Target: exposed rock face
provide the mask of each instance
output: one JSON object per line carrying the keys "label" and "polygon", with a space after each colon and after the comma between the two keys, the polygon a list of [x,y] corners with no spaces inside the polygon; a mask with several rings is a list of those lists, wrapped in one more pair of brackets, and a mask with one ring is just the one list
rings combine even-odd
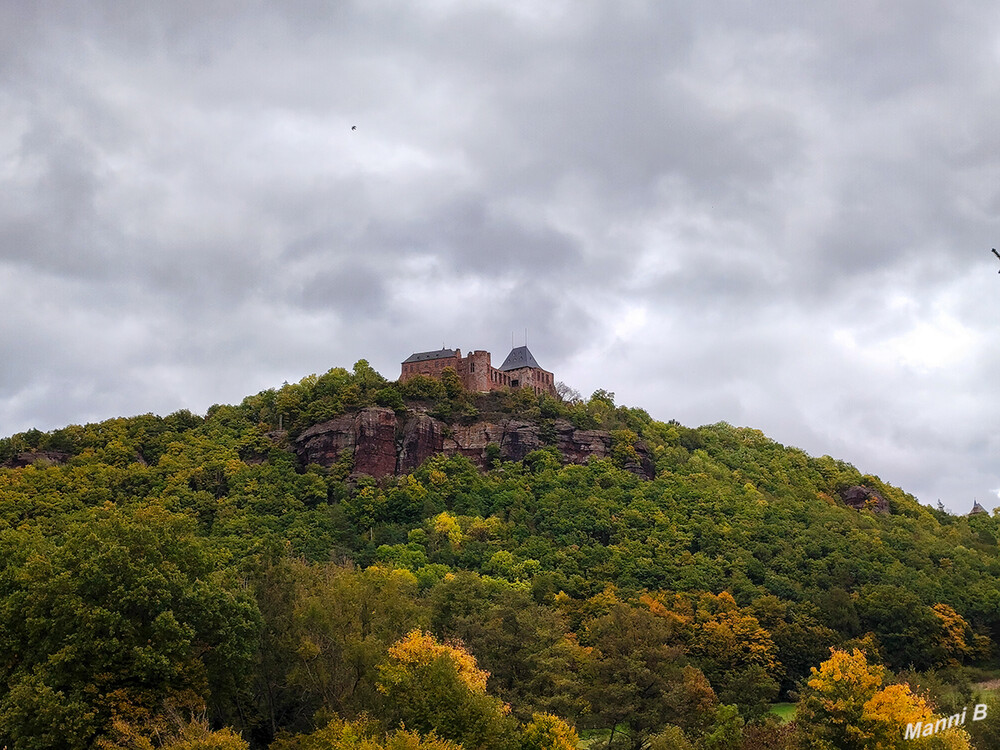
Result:
{"label": "exposed rock face", "polygon": [[888,502],[876,491],[864,486],[856,485],[847,488],[841,491],[840,495],[843,500],[848,506],[860,511],[867,508],[876,513],[883,514],[889,514],[890,510]]}
{"label": "exposed rock face", "polygon": [[443,451],[444,439],[443,424],[425,414],[415,414],[405,421],[401,448],[399,456],[398,473],[409,473],[416,469],[427,457]]}
{"label": "exposed rock face", "polygon": [[[390,408],[368,407],[353,415],[345,415],[308,428],[295,440],[295,450],[303,462],[331,466],[348,450],[353,456],[353,473],[380,477],[411,472],[430,456],[440,453],[447,455],[462,454],[482,470],[487,467],[487,448],[491,443],[499,447],[501,459],[518,461],[546,444],[540,425],[517,419],[478,422],[471,425],[448,426],[426,414],[411,412],[399,417]],[[547,436],[570,463],[585,463],[590,458],[605,458],[611,454],[611,438],[609,432],[577,429],[564,420],[555,420],[554,433]],[[646,447],[640,443],[636,447],[640,462],[624,467],[645,478],[652,478],[655,472]]]}
{"label": "exposed rock face", "polygon": [[576,429],[566,420],[555,420],[554,425],[557,435],[557,446],[569,463],[585,463],[592,456],[600,458],[610,455],[611,449],[611,434],[605,431]]}
{"label": "exposed rock face", "polygon": [[354,426],[356,439],[354,458],[354,473],[379,477],[397,473],[397,454],[395,440],[397,420],[394,411],[388,408],[366,408],[357,413]]}
{"label": "exposed rock face", "polygon": [[451,438],[445,441],[443,452],[447,455],[458,453],[467,457],[480,468],[485,468],[486,447],[491,443],[496,444],[500,450],[500,456],[505,460],[521,460],[529,453],[543,446],[538,425],[510,418],[499,423],[482,422],[467,426],[457,426],[453,428]]}
{"label": "exposed rock face", "polygon": [[393,409],[381,407],[368,407],[352,415],[346,415],[312,426],[299,435],[295,442],[295,451],[303,462],[331,466],[339,460],[347,449],[353,456],[353,473],[381,477],[396,473],[399,460],[396,447],[397,418]]}
{"label": "exposed rock face", "polygon": [[307,464],[315,463],[324,466],[330,466],[336,463],[345,449],[353,451],[357,443],[357,433],[355,429],[355,415],[344,415],[325,422],[314,425],[301,433],[295,441],[295,450],[300,459]]}
{"label": "exposed rock face", "polygon": [[19,454],[1,465],[7,468],[21,468],[26,467],[40,461],[45,464],[63,464],[70,458],[69,454],[61,451],[49,451],[42,450],[38,451],[27,451]]}

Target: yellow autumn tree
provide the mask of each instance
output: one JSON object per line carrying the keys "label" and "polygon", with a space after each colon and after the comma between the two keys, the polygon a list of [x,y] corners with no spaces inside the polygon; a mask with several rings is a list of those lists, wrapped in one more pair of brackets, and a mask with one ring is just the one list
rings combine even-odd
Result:
{"label": "yellow autumn tree", "polygon": [[[719,667],[719,671],[729,671],[754,666],[762,667],[771,676],[780,674],[781,667],[776,658],[777,650],[770,634],[747,608],[740,608],[730,593],[723,590],[720,594],[702,593],[692,602],[690,595],[643,594],[639,601],[654,614],[671,622],[682,634],[691,653],[699,658],[700,663],[710,663]],[[709,666],[706,673],[714,670]]]}
{"label": "yellow autumn tree", "polygon": [[[887,670],[879,665],[869,664],[865,652],[855,649],[850,652],[831,648],[831,657],[817,668],[812,668],[808,686],[798,704],[797,721],[802,747],[808,750],[902,750],[912,745],[912,740],[903,739],[907,725],[936,720],[931,707],[905,684],[886,684]],[[934,737],[934,744],[924,746],[955,749],[969,747],[967,735],[962,730],[950,729]]]}
{"label": "yellow autumn tree", "polygon": [[347,722],[334,716],[326,726],[310,733],[279,737],[270,746],[269,750],[464,750],[461,745],[437,737],[433,735],[423,736],[413,731],[396,730],[386,735],[377,722],[365,717]]}
{"label": "yellow autumn tree", "polygon": [[531,721],[524,727],[521,750],[576,750],[579,742],[579,737],[575,729],[557,716],[546,713],[534,713]]}
{"label": "yellow autumn tree", "polygon": [[940,603],[931,607],[940,624],[941,633],[938,639],[938,645],[944,653],[943,661],[944,665],[956,665],[960,663],[973,652],[973,636],[972,629],[964,618],[949,605]]}
{"label": "yellow autumn tree", "polygon": [[454,665],[458,678],[469,690],[479,693],[485,693],[489,673],[478,668],[474,657],[461,646],[440,644],[431,634],[417,630],[413,630],[389,649],[390,661],[380,667],[380,688],[385,692],[382,686],[403,680],[410,669],[428,667],[443,658]]}
{"label": "yellow autumn tree", "polygon": [[228,727],[220,730],[211,730],[205,720],[193,720],[183,723],[178,723],[171,731],[164,726],[139,728],[120,720],[114,722],[109,736],[98,740],[95,746],[100,750],[248,750],[249,744]]}
{"label": "yellow autumn tree", "polygon": [[389,649],[388,658],[379,668],[378,689],[386,698],[386,710],[391,721],[424,734],[435,732],[438,737],[458,742],[467,750],[516,748],[519,744],[517,724],[509,715],[510,707],[486,692],[488,673],[478,668],[474,657],[458,644],[441,644],[430,634],[415,629]]}
{"label": "yellow autumn tree", "polygon": [[[463,533],[460,525],[456,517],[449,512],[445,511],[436,516],[433,520],[433,524],[432,531],[440,538],[445,538],[452,549],[457,549],[462,545],[463,539]],[[447,479],[443,472],[431,472],[431,479],[432,483],[436,483],[435,478],[435,473],[440,474]]]}
{"label": "yellow autumn tree", "polygon": [[721,702],[738,705],[744,717],[763,714],[776,697],[784,670],[777,657],[777,648],[770,633],[748,608],[740,608],[730,593],[724,591],[717,595],[710,593],[669,594],[662,592],[641,595],[640,602],[654,614],[670,623],[679,641],[683,642],[715,689]]}

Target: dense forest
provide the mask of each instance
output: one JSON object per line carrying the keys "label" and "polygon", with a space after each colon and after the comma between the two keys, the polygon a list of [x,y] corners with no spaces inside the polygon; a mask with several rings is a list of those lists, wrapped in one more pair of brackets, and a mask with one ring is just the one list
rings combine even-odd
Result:
{"label": "dense forest", "polygon": [[[141,415],[45,432],[33,430],[0,439],[0,746],[13,750],[260,748],[275,750],[526,750],[591,748],[734,749],[1000,748],[1000,714],[988,682],[1000,674],[1000,519],[988,514],[959,517],[923,506],[906,493],[829,456],[815,458],[749,429],[723,423],[695,428],[654,420],[644,410],[616,405],[613,392],[565,401],[522,391],[468,394],[455,377],[389,382],[363,361],[197,414]],[[489,469],[482,472],[465,457],[434,455],[409,474],[379,479],[353,474],[350,456],[329,466],[303,465],[292,448],[296,436],[314,424],[369,406],[421,410],[451,425],[501,413],[550,427],[554,419],[610,433],[610,456],[573,466],[550,444],[510,462],[488,447]],[[853,486],[883,499],[885,507],[851,507],[841,498]],[[652,480],[628,470],[640,445],[656,467]],[[904,729],[917,721],[936,729],[930,737],[904,738]],[[926,724],[969,710],[960,728]],[[776,704],[795,704],[792,720],[773,711]],[[990,706],[986,718],[971,720],[977,702]]]}

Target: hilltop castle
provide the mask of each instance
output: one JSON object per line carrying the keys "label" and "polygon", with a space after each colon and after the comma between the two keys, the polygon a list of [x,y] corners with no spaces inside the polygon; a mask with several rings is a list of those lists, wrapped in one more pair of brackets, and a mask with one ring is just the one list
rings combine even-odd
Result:
{"label": "hilltop castle", "polygon": [[554,374],[542,369],[526,346],[514,347],[499,368],[492,367],[490,351],[476,350],[463,357],[460,349],[443,349],[413,354],[401,363],[402,372],[398,382],[402,383],[417,375],[423,375],[437,379],[441,379],[444,368],[449,367],[454,369],[466,390],[484,392],[508,388],[530,388],[537,394],[544,393],[556,397]]}

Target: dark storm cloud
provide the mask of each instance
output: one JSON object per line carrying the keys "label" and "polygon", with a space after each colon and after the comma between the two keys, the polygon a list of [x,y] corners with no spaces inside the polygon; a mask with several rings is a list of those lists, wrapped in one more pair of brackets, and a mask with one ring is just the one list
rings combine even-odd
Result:
{"label": "dark storm cloud", "polygon": [[127,413],[196,409],[364,357],[392,378],[408,353],[441,345],[491,349],[496,358],[525,335],[540,362],[583,391],[606,387],[661,418],[748,423],[787,443],[851,460],[929,500],[991,499],[1000,479],[993,465],[1000,408],[992,389],[1000,298],[989,251],[1000,231],[999,11],[987,2],[886,4],[628,2],[338,3],[299,0],[280,3],[8,2],[0,7],[0,176],[0,292],[10,311],[1,327],[0,424],[7,432]]}

